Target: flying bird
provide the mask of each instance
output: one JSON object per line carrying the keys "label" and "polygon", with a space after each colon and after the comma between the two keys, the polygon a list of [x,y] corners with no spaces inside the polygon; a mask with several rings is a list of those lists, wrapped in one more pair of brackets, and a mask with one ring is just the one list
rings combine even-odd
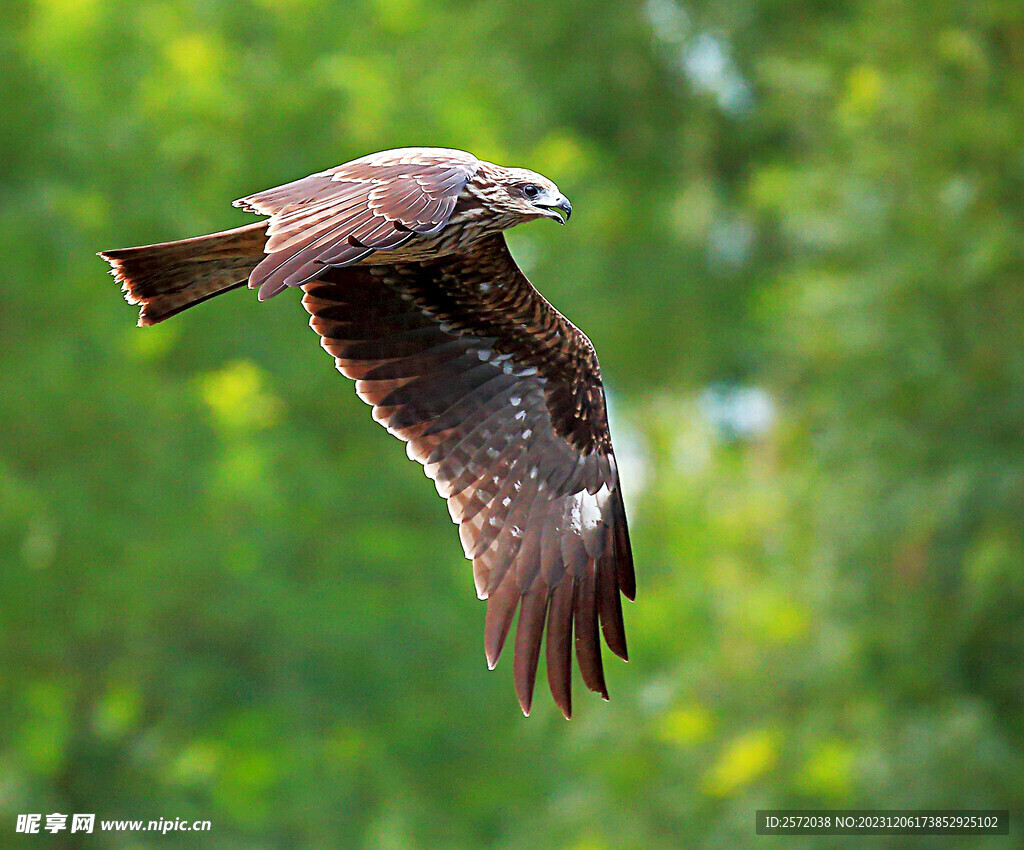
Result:
{"label": "flying bird", "polygon": [[567,719],[571,716],[572,645],[585,686],[607,698],[599,630],[611,652],[628,658],[620,596],[635,598],[634,568],[600,370],[592,342],[533,287],[510,254],[502,231],[534,219],[568,220],[573,207],[552,181],[530,170],[498,166],[462,151],[437,148],[405,148],[377,153],[235,201],[235,206],[270,219],[222,232],[178,241],[101,252],[129,303],[140,306],[139,326],[153,325],[208,299],[247,284],[263,301],[290,287],[301,288],[311,324],[342,374],[355,381],[357,395],[373,408],[373,418],[406,443],[409,457],[421,463],[447,504],[473,572],[477,595],[487,601],[484,642],[488,667],[495,667],[518,608],[512,676],[522,712],[529,715],[544,630],[547,674],[553,698]]}

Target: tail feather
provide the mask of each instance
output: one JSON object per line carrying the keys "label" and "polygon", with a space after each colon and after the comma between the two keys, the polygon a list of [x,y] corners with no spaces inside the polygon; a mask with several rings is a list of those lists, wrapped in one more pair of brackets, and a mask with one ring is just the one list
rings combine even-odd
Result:
{"label": "tail feather", "polygon": [[143,326],[152,325],[210,298],[245,284],[250,274],[263,257],[268,222],[264,221],[218,233],[171,242],[99,252],[99,256],[110,263],[113,276],[121,285],[126,301],[141,307],[138,325]]}

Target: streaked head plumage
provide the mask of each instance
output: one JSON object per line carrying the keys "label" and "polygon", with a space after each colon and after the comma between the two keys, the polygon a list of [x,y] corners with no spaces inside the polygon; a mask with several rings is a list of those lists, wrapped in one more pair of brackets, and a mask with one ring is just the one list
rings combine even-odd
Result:
{"label": "streaked head plumage", "polygon": [[487,200],[493,211],[513,217],[518,223],[541,218],[550,218],[562,224],[570,217],[572,210],[570,202],[560,191],[554,182],[539,173],[524,168],[498,166],[491,163],[485,163],[480,175],[488,182]]}

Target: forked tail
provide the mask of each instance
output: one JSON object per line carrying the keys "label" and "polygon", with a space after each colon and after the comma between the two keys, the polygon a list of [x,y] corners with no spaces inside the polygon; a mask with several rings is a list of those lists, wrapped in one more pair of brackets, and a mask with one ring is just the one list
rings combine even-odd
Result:
{"label": "forked tail", "polygon": [[246,284],[251,272],[263,257],[268,222],[261,222],[213,234],[176,241],[102,252],[98,255],[109,262],[115,279],[121,283],[125,298],[129,303],[141,305],[138,325],[143,326],[152,325],[217,295]]}

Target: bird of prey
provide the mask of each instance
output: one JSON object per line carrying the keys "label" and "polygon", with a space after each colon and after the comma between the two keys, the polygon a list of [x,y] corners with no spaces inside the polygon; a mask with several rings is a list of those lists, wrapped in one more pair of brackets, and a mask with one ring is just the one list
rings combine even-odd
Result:
{"label": "bird of prey", "polygon": [[409,457],[421,463],[447,504],[473,572],[477,595],[487,601],[484,643],[488,666],[494,668],[518,608],[512,676],[522,711],[530,712],[543,631],[549,688],[566,718],[571,716],[572,643],[584,684],[607,699],[599,631],[614,654],[627,658],[620,593],[632,600],[636,591],[633,562],[599,366],[592,343],[533,287],[510,254],[502,231],[533,219],[567,220],[573,208],[551,180],[526,169],[497,166],[463,151],[438,148],[404,148],[377,153],[235,201],[235,206],[270,219],[223,232],[172,242],[101,252],[129,303],[141,306],[139,326],[152,325],[212,297],[247,284],[263,301],[290,287],[301,287],[311,326],[378,422],[406,443]]}

